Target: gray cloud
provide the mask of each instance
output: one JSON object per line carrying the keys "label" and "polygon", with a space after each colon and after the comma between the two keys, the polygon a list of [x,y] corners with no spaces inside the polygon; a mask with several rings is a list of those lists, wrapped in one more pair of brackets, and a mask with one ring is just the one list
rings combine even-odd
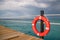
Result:
{"label": "gray cloud", "polygon": [[[22,16],[22,18],[26,17],[24,18],[32,16],[31,17],[34,15],[39,15],[40,14],[40,10],[43,10],[41,9],[45,10],[45,14],[56,14],[56,13],[60,14],[60,0],[0,0],[0,12],[1,18],[4,17],[8,18],[7,17],[9,16],[4,14],[10,14],[9,18],[12,17],[16,18],[14,17],[21,18]],[[12,15],[12,16],[11,17],[11,15]],[[28,15],[30,16],[27,16]]]}

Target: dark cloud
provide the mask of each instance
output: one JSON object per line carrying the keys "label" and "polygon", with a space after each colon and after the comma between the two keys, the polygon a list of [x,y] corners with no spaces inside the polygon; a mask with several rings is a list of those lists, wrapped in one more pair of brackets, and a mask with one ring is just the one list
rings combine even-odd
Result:
{"label": "dark cloud", "polygon": [[0,2],[3,2],[5,0],[0,0]]}
{"label": "dark cloud", "polygon": [[[1,16],[8,12],[14,13],[14,15],[19,16],[28,15],[32,16],[30,15],[40,15],[40,10],[44,10],[45,12],[45,14],[60,14],[60,0],[35,0],[36,3],[45,3],[49,5],[50,6],[46,8],[42,8],[32,5],[28,4],[30,5],[25,5],[18,7],[16,5],[17,8],[13,10],[12,9],[0,10],[0,16]],[[4,4],[4,0],[0,0],[0,6]],[[14,2],[15,4],[15,1],[18,2],[23,0],[15,0]],[[12,6],[14,9],[13,5]],[[10,6],[9,8],[11,8]],[[11,5],[11,4],[10,3],[10,5]]]}

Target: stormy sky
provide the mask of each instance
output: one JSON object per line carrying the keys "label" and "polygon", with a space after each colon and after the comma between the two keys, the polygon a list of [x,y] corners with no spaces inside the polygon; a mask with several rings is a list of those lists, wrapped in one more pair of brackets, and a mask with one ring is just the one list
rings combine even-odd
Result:
{"label": "stormy sky", "polygon": [[18,20],[18,18],[22,19],[27,18],[33,18],[35,16],[40,15],[40,10],[44,10],[45,11],[45,15],[48,16],[60,16],[60,0],[0,0],[0,18],[17,18]]}

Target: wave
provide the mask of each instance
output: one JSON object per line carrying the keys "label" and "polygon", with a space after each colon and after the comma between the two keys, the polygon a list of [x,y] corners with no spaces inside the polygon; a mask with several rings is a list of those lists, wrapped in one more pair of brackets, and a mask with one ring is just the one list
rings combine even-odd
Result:
{"label": "wave", "polygon": [[[10,20],[9,22],[18,23],[32,23],[32,21],[20,21],[16,20],[18,21],[14,20],[16,21],[12,20],[14,21]],[[50,22],[51,25],[60,25],[60,23]],[[41,22],[36,22],[39,23]]]}
{"label": "wave", "polygon": [[60,23],[51,23],[49,24],[56,25],[60,25]]}
{"label": "wave", "polygon": [[[13,21],[15,22],[26,23],[33,23],[30,21]],[[60,23],[54,23],[50,22],[51,25],[60,25]],[[41,22],[36,22],[39,23]]]}
{"label": "wave", "polygon": [[[50,22],[51,25],[60,25],[60,23],[54,23]],[[38,23],[40,23],[39,21]]]}

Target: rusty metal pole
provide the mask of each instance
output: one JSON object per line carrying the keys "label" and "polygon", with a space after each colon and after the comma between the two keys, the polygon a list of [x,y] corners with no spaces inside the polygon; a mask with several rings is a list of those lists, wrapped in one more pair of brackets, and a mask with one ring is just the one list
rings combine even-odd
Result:
{"label": "rusty metal pole", "polygon": [[[44,32],[44,24],[42,20],[39,22],[41,22],[40,25],[40,30],[41,28],[40,32]],[[44,16],[44,10],[41,10],[41,14],[40,12],[41,16]],[[44,37],[42,36],[39,38],[44,39]]]}

